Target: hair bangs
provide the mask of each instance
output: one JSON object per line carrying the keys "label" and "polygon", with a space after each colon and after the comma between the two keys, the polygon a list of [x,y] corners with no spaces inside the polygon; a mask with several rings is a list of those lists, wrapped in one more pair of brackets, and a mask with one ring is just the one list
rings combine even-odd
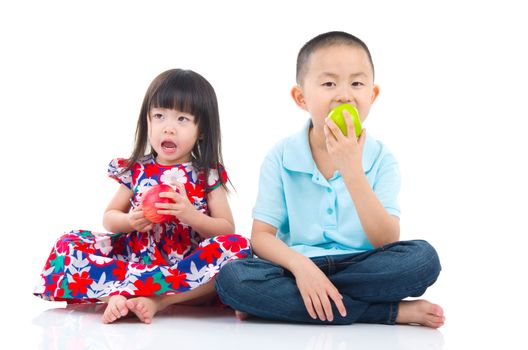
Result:
{"label": "hair bangs", "polygon": [[197,96],[200,96],[200,92],[193,78],[184,71],[180,71],[176,72],[173,72],[172,76],[162,82],[153,93],[149,105],[149,110],[153,108],[163,108],[176,110],[193,115],[196,119],[197,122],[204,112],[203,103]]}

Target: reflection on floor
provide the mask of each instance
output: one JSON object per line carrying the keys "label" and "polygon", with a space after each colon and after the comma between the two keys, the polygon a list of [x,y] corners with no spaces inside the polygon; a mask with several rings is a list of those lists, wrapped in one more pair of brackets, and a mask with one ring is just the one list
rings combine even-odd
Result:
{"label": "reflection on floor", "polygon": [[172,306],[157,315],[151,325],[142,324],[135,318],[127,318],[114,324],[106,325],[101,323],[101,317],[105,304],[71,305],[65,308],[56,308],[43,311],[33,321],[33,325],[41,329],[41,338],[38,342],[39,348],[46,349],[165,349],[168,345],[171,349],[194,348],[206,349],[217,348],[281,349],[380,349],[405,350],[442,349],[444,341],[441,331],[417,326],[391,326],[358,324],[350,326],[324,326],[285,324],[255,319],[239,321],[235,318],[232,310],[227,308],[207,307]]}

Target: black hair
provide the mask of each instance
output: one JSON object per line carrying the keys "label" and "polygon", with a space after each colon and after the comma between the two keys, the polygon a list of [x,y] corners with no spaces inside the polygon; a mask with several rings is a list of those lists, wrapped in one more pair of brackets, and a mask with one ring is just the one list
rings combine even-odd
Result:
{"label": "black hair", "polygon": [[373,76],[374,78],[374,64],[369,50],[366,44],[358,38],[348,33],[340,31],[333,31],[321,34],[311,39],[301,48],[297,57],[296,76],[297,84],[301,85],[308,68],[309,59],[313,52],[317,51],[319,49],[336,45],[349,45],[363,49],[367,55],[372,68]]}
{"label": "black hair", "polygon": [[[181,112],[188,113],[195,117],[195,122],[198,126],[198,139],[192,150],[192,165],[199,171],[203,171],[206,183],[211,168],[220,172],[223,163],[221,149],[221,139],[218,104],[216,94],[210,83],[199,74],[191,70],[171,69],[160,74],[151,83],[144,97],[137,124],[134,149],[128,161],[127,167],[124,172],[130,170],[134,163],[146,154],[148,149],[152,155],[157,156],[156,152],[150,147],[148,137],[148,118],[152,108],[160,108],[175,109]],[[222,185],[227,191],[227,187],[222,176],[219,177]]]}

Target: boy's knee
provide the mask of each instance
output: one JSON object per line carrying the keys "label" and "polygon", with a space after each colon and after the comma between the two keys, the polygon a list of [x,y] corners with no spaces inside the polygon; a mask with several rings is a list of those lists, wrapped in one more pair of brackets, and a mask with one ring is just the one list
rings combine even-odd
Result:
{"label": "boy's knee", "polygon": [[247,259],[242,259],[238,260],[234,260],[228,263],[221,268],[215,280],[215,287],[220,294],[223,291],[231,291],[234,289],[239,289],[243,288],[244,281],[248,272]]}
{"label": "boy's knee", "polygon": [[418,240],[414,241],[411,241],[414,246],[413,252],[416,260],[416,265],[422,270],[423,274],[427,276],[434,281],[438,276],[441,270],[441,267],[439,257],[434,247],[425,240]]}

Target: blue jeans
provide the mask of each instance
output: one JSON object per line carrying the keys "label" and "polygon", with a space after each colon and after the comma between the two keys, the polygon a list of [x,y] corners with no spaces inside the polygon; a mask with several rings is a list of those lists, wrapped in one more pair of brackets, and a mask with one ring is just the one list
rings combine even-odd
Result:
{"label": "blue jeans", "polygon": [[253,258],[232,261],[222,268],[215,281],[216,290],[222,302],[233,308],[262,318],[281,321],[323,324],[352,324],[357,322],[364,323],[394,324],[398,313],[398,304],[403,298],[420,296],[436,281],[441,269],[438,256],[434,248],[425,240],[395,242],[376,249],[361,253],[315,257],[311,259],[326,275],[343,296],[343,302],[347,311],[346,317],[342,317],[332,302],[334,318],[332,322],[313,319],[309,316],[292,274],[280,266],[263,259]]}

